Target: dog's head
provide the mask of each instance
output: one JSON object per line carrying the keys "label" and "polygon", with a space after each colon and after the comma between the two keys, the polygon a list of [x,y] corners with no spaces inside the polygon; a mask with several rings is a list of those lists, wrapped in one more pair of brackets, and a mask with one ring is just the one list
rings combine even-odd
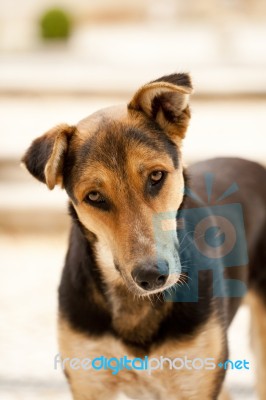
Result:
{"label": "dog's head", "polygon": [[[192,88],[189,76],[185,74],[173,74],[149,83],[139,89],[127,106],[113,107],[101,110],[79,122],[77,126],[59,125],[34,141],[22,159],[30,173],[45,184],[52,190],[56,184],[61,184],[65,189],[80,221],[93,244],[98,262],[105,280],[115,285],[123,283],[133,292],[140,295],[155,293],[167,289],[178,281],[181,269],[178,253],[178,241],[175,229],[169,241],[169,234],[166,244],[164,235],[158,238],[154,230],[154,217],[159,213],[177,210],[182,202],[184,187],[183,171],[180,147],[186,131],[190,117],[188,102]],[[155,245],[160,239],[160,247]]]}

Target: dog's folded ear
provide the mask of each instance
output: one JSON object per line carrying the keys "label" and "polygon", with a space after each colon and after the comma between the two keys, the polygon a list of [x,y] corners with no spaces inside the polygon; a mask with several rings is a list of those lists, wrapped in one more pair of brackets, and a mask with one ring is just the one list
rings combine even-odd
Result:
{"label": "dog's folded ear", "polygon": [[62,174],[64,159],[68,146],[69,141],[76,128],[65,124],[62,124],[55,127],[40,137],[34,140],[24,156],[22,161],[31,174],[40,181],[47,184],[49,189],[53,189],[56,184],[62,183]]}
{"label": "dog's folded ear", "polygon": [[165,132],[172,136],[184,137],[190,118],[189,101],[189,97],[193,89],[189,74],[180,73],[162,77],[141,87],[136,93],[128,105],[128,109],[144,112],[149,118],[154,119]]}

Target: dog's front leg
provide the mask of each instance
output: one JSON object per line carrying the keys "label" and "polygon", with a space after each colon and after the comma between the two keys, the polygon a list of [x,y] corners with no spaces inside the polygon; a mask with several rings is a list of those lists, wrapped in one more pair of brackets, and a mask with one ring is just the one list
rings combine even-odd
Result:
{"label": "dog's front leg", "polygon": [[[161,387],[167,386],[167,398],[182,400],[218,400],[225,399],[225,397],[218,398],[222,393],[222,386],[225,374],[225,370],[219,367],[219,363],[224,361],[227,357],[227,347],[226,334],[220,321],[214,317],[210,317],[208,321],[192,336],[185,337],[179,340],[172,340],[157,347],[151,356],[159,360],[162,355],[164,358],[163,366],[153,371],[152,372],[152,377],[161,382]],[[168,361],[167,358],[173,362]]]}
{"label": "dog's front leg", "polygon": [[[109,366],[102,364],[100,368],[101,356],[106,359],[119,358],[127,354],[126,348],[118,341],[109,335],[94,337],[77,331],[64,319],[60,317],[58,329],[58,334],[60,354],[57,355],[57,368],[61,366],[67,378],[72,394],[74,400],[125,400],[126,398],[121,393],[124,388],[131,385],[134,379],[130,370],[125,374]],[[94,365],[91,360],[98,360]]]}

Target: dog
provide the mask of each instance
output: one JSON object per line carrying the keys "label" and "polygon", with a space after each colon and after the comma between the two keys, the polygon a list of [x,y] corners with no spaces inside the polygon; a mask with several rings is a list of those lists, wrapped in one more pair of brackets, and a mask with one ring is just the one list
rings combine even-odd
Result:
{"label": "dog", "polygon": [[[116,106],[101,110],[84,119],[75,126],[58,125],[33,142],[22,159],[30,173],[50,189],[60,184],[69,196],[69,210],[72,220],[69,244],[59,290],[58,334],[61,362],[75,400],[115,400],[121,395],[131,399],[150,400],[173,399],[206,400],[227,398],[223,386],[228,358],[227,330],[247,290],[246,298],[252,309],[252,339],[257,356],[258,388],[260,399],[266,399],[265,372],[266,348],[266,171],[262,166],[250,161],[234,158],[219,158],[201,162],[185,169],[182,159],[182,144],[190,119],[189,99],[193,89],[189,73],[176,73],[153,81],[141,87],[126,106]],[[126,364],[115,374],[110,363],[99,371],[103,359],[122,362],[125,358],[137,361],[135,367]],[[142,364],[147,359],[164,363],[151,371]],[[234,229],[234,218],[240,212],[244,215],[239,229]],[[221,249],[229,254],[236,253],[228,265],[224,261],[227,256],[219,253]],[[98,360],[89,370],[83,366]],[[82,367],[77,363],[81,360],[85,362]]]}

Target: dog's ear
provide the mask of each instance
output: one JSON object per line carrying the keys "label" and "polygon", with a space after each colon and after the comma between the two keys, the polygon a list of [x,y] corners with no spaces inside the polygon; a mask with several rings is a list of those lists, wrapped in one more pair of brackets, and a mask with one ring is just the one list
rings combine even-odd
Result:
{"label": "dog's ear", "polygon": [[143,111],[149,118],[154,119],[160,126],[163,130],[171,136],[182,138],[184,137],[190,119],[189,100],[189,96],[192,92],[192,83],[189,75],[184,73],[180,73],[162,77],[141,87],[136,93],[128,105],[129,110]]}
{"label": "dog's ear", "polygon": [[53,189],[56,184],[62,183],[62,174],[64,159],[70,138],[75,131],[75,127],[64,124],[55,127],[40,137],[34,140],[24,156],[22,160],[29,172],[40,181],[47,184],[49,189]]}

